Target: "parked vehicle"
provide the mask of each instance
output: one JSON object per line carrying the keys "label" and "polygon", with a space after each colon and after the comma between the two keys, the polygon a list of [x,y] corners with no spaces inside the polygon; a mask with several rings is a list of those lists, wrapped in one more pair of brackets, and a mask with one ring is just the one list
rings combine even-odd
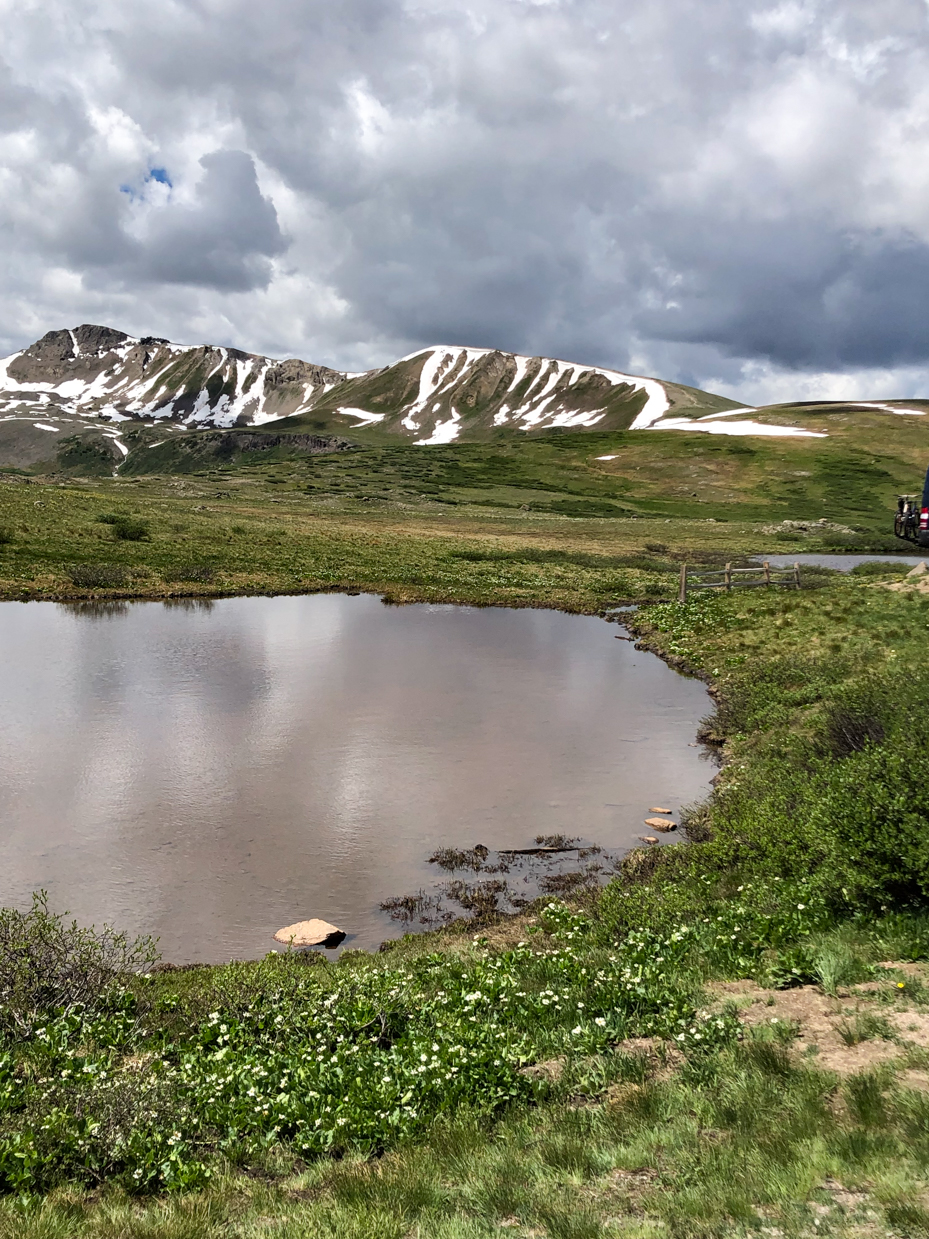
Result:
{"label": "parked vehicle", "polygon": [[922,546],[929,546],[929,469],[927,471],[921,503],[917,503],[918,495],[898,495],[898,506],[894,521],[894,532],[896,536],[910,541]]}

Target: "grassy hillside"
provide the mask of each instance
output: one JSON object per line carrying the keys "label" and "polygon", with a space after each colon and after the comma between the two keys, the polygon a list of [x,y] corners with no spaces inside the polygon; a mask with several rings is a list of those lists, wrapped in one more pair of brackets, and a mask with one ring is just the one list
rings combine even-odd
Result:
{"label": "grassy hillside", "polygon": [[[306,489],[309,495],[368,498],[409,504],[438,499],[452,505],[559,511],[566,515],[692,517],[737,521],[798,519],[853,523],[869,530],[886,526],[886,510],[894,510],[896,493],[919,488],[929,460],[929,431],[922,419],[869,413],[831,416],[828,439],[733,437],[673,431],[557,432],[527,439],[521,432],[497,431],[491,443],[429,447],[376,443],[359,431],[345,437],[358,445],[354,452],[308,458],[296,439],[286,468],[288,424],[274,424],[281,441],[263,457],[278,469],[260,473],[262,453],[241,453],[224,467],[239,477],[243,467],[281,487]],[[129,431],[125,439],[131,450],[120,472],[125,476],[190,471],[196,461],[186,444],[204,436],[167,442],[152,451],[139,431],[139,447]],[[814,429],[828,423],[811,415],[803,422]],[[577,510],[563,510],[566,500]]]}
{"label": "grassy hillside", "polygon": [[76,446],[70,466],[40,475],[8,470],[0,474],[0,596],[79,596],[102,591],[157,597],[180,592],[295,591],[336,587],[381,590],[395,597],[563,606],[588,612],[621,599],[672,597],[680,559],[708,557],[712,563],[747,554],[829,549],[904,550],[891,534],[896,493],[919,488],[928,452],[922,419],[874,414],[858,418],[825,439],[743,439],[670,432],[560,433],[527,439],[510,432],[490,443],[424,447],[338,441],[319,454],[320,435],[208,431],[175,439],[139,427],[123,432],[128,451],[121,475],[87,477],[87,465]]}

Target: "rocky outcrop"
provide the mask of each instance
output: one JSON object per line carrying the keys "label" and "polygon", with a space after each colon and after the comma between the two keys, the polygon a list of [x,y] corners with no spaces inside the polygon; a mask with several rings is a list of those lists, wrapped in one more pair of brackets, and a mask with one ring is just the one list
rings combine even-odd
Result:
{"label": "rocky outcrop", "polygon": [[337,384],[345,379],[345,375],[335,370],[305,362],[299,359],[288,359],[269,367],[264,376],[265,387],[275,389],[294,384],[310,384],[315,387]]}
{"label": "rocky outcrop", "polygon": [[66,377],[79,378],[92,378],[101,372],[114,349],[130,338],[125,333],[106,327],[83,323],[73,330],[50,331],[21,354],[8,368],[8,374],[19,383],[56,382]]}
{"label": "rocky outcrop", "polygon": [[340,437],[296,433],[290,434],[277,434],[244,430],[220,433],[214,432],[198,435],[192,442],[197,442],[214,449],[217,455],[266,451],[279,448],[311,454],[318,454],[349,450],[356,446],[349,441]]}

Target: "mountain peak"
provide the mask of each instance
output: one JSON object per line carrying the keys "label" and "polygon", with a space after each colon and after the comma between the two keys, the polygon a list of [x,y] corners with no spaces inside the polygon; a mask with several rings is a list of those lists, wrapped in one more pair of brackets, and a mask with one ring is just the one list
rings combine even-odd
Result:
{"label": "mountain peak", "polygon": [[137,338],[110,327],[86,323],[74,328],[53,330],[21,352],[0,363],[0,405],[7,417],[42,415],[78,419],[165,421],[186,426],[255,426],[284,418],[311,419],[314,426],[410,440],[426,445],[483,437],[501,429],[536,432],[560,428],[616,429],[651,426],[667,412],[697,407],[707,411],[732,406],[732,402],[658,380],[541,356],[531,357],[495,349],[448,345],[422,347],[388,366],[354,375],[295,358],[279,360],[217,345],[181,346],[154,335]]}

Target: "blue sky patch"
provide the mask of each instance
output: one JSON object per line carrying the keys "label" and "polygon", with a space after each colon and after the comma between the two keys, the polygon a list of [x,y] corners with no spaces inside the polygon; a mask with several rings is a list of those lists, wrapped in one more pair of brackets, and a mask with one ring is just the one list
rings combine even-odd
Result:
{"label": "blue sky patch", "polygon": [[[147,173],[142,183],[143,186],[153,181],[173,189],[173,183],[166,169],[162,167],[153,167]],[[140,197],[141,193],[138,187],[130,184],[124,183],[119,186],[120,192],[127,195],[133,201]]]}

